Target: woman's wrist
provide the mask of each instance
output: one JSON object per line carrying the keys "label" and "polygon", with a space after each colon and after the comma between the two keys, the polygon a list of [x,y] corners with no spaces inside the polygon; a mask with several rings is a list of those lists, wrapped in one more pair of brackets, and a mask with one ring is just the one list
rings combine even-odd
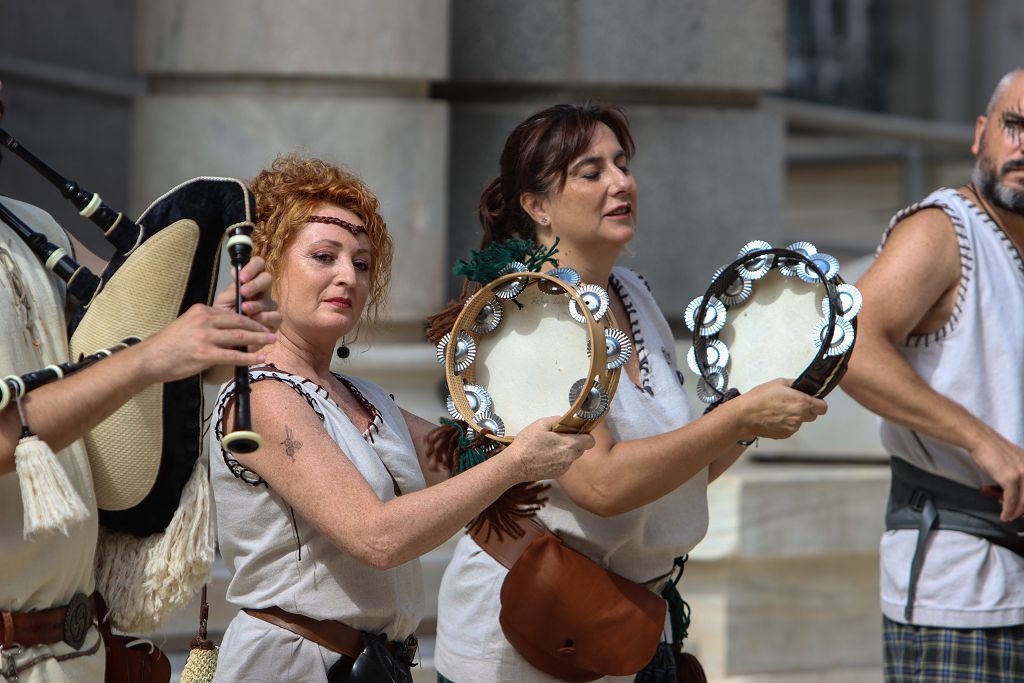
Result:
{"label": "woman's wrist", "polygon": [[747,413],[744,409],[744,402],[741,395],[732,400],[726,402],[717,410],[726,412],[730,423],[730,433],[734,436],[736,445],[747,446],[751,445],[757,441],[758,437],[752,425],[748,424]]}
{"label": "woman's wrist", "polygon": [[505,487],[509,488],[527,480],[524,465],[515,450],[516,446],[515,442],[507,446],[503,450],[487,459],[487,462],[493,463],[493,467],[497,468],[497,475]]}

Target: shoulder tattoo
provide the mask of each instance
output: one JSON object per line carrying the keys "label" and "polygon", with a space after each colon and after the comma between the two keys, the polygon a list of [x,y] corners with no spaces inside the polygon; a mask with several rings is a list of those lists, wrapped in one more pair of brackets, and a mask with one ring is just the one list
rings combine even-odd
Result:
{"label": "shoulder tattoo", "polygon": [[285,454],[294,462],[297,452],[302,446],[302,442],[295,439],[292,430],[287,426],[285,426],[285,439],[281,443],[285,449]]}

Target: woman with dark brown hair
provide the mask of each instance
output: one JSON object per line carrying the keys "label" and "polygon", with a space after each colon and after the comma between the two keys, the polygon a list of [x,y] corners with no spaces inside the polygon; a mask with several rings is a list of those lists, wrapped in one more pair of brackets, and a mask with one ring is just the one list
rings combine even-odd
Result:
{"label": "woman with dark brown hair", "polygon": [[[730,466],[756,437],[786,438],[827,410],[824,402],[792,389],[782,379],[765,383],[699,418],[693,413],[676,370],[673,335],[641,276],[615,264],[622,250],[637,234],[638,186],[628,167],[635,148],[624,112],[614,107],[558,105],[531,115],[509,135],[500,159],[500,175],[483,191],[479,211],[484,244],[516,238],[534,240],[549,248],[557,242],[559,265],[579,271],[583,280],[608,289],[612,312],[635,346],[606,419],[593,433],[596,443],[563,476],[550,482],[547,504],[535,515],[538,522],[569,546],[612,572],[660,593],[672,571],[674,558],[687,554],[705,534],[708,520],[706,486]],[[490,554],[492,541],[465,535],[459,542],[440,587],[436,663],[440,679],[458,683],[554,681],[559,680],[529,665],[507,640],[499,623],[499,593],[508,570]],[[633,675],[604,680],[633,681]]]}
{"label": "woman with dark brown hair", "polygon": [[531,424],[523,443],[466,476],[444,481],[445,475],[420,464],[433,425],[402,410],[384,389],[363,379],[331,373],[330,364],[338,340],[351,333],[365,316],[373,321],[383,308],[390,273],[392,245],[375,196],[358,177],[320,160],[281,157],[251,182],[258,209],[253,251],[266,259],[282,319],[276,341],[262,350],[268,364],[251,368],[253,429],[266,437],[264,447],[252,454],[231,454],[220,449],[223,424],[231,424],[232,385],[225,385],[215,411],[211,450],[211,473],[216,500],[220,549],[231,573],[227,599],[242,610],[229,626],[221,649],[217,681],[407,681],[410,639],[423,611],[423,589],[417,558],[446,540],[510,486],[535,478],[561,475],[582,450],[594,444],[592,437],[551,433],[551,418]]}

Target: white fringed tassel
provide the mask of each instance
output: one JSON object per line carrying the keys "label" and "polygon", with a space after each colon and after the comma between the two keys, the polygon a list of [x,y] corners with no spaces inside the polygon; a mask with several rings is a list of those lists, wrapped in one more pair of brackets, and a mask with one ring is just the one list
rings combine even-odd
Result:
{"label": "white fringed tassel", "polygon": [[23,534],[25,540],[30,541],[44,534],[59,532],[67,537],[71,527],[87,520],[90,513],[49,445],[33,434],[20,439],[15,451],[15,463],[23,504],[24,529]]}
{"label": "white fringed tassel", "polygon": [[171,522],[165,531],[144,538],[100,528],[96,560],[96,588],[107,600],[110,621],[115,628],[125,632],[150,632],[158,629],[168,616],[185,605],[200,586],[208,581],[214,556],[214,542],[209,495],[209,483],[204,462],[197,461]]}

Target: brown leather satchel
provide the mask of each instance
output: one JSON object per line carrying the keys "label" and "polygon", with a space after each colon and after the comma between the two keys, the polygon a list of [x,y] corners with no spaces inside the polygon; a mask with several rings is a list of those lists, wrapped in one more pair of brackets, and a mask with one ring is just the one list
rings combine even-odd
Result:
{"label": "brown leather satchel", "polygon": [[702,666],[695,656],[689,653],[680,651],[676,649],[675,654],[676,676],[677,683],[707,683],[707,678]]}
{"label": "brown leather satchel", "polygon": [[128,645],[134,639],[130,636],[104,634],[104,644],[106,651],[106,662],[105,683],[169,683],[171,675],[170,663],[164,653],[158,647],[142,644]]}
{"label": "brown leather satchel", "polygon": [[101,596],[96,592],[95,596],[99,626],[106,654],[105,683],[169,683],[171,675],[171,668],[168,658],[157,646],[147,643],[130,644],[137,638],[130,636],[113,634],[108,620],[105,619],[106,607]]}
{"label": "brown leather satchel", "polygon": [[563,544],[557,536],[546,530],[530,543],[511,567],[500,591],[501,607],[499,619],[504,635],[522,657],[539,670],[566,681],[592,681],[607,675],[631,675],[641,670],[654,656],[664,628],[666,602],[647,588],[611,572]]}

